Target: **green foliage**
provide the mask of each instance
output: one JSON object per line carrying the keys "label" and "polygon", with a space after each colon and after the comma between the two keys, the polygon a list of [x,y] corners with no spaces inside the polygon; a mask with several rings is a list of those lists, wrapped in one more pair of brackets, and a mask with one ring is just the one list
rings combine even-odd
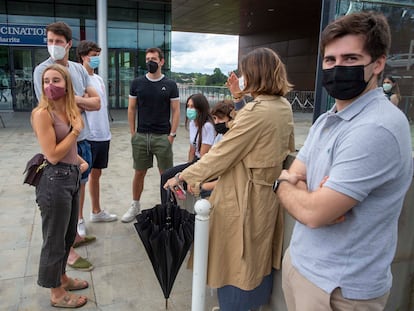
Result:
{"label": "green foliage", "polygon": [[179,73],[171,72],[171,78],[178,83],[193,84],[203,86],[223,86],[227,80],[228,76],[227,76],[221,72],[220,68],[215,68],[212,75],[207,74],[195,73]]}
{"label": "green foliage", "polygon": [[207,85],[207,81],[208,75],[204,74],[203,74],[201,75],[200,75],[196,78],[195,83],[197,85]]}
{"label": "green foliage", "polygon": [[215,67],[213,75],[208,76],[207,81],[208,85],[217,86],[223,86],[225,82],[226,82],[228,77],[222,73],[220,69]]}

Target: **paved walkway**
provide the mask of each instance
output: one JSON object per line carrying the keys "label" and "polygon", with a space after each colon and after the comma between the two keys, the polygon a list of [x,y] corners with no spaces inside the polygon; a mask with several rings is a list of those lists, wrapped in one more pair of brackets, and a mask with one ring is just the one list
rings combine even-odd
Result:
{"label": "paved walkway", "polygon": [[[2,113],[6,128],[0,123],[0,204],[2,211],[0,217],[0,310],[28,310],[32,311],[57,310],[49,306],[49,291],[36,285],[38,262],[42,240],[40,215],[35,201],[34,188],[23,184],[23,170],[28,159],[40,150],[30,126],[30,113]],[[87,193],[84,211],[89,233],[98,236],[95,243],[77,249],[81,255],[88,258],[96,268],[90,272],[81,272],[68,269],[69,276],[85,278],[90,284],[89,288],[79,292],[89,297],[89,302],[82,310],[124,311],[131,310],[150,311],[165,310],[165,301],[161,290],[143,246],[134,228],[133,223],[125,224],[120,221],[109,223],[90,223],[88,217],[90,210],[89,196]],[[133,174],[130,141],[126,110],[111,111],[114,120],[111,124],[112,137],[108,170],[104,170],[101,180],[101,203],[103,208],[117,214],[119,219],[129,206],[131,199],[131,183]],[[192,272],[185,268],[185,262],[178,275],[169,300],[169,310],[175,311],[191,310],[191,294]],[[141,199],[143,208],[150,208],[159,202],[159,177],[157,169],[150,169],[147,174],[144,191]],[[175,163],[180,163],[186,160],[188,148],[188,132],[181,125],[174,146]],[[302,144],[312,121],[312,115],[296,113],[295,118],[296,145],[298,149]],[[207,289],[206,311],[217,305],[217,300],[213,291]]]}

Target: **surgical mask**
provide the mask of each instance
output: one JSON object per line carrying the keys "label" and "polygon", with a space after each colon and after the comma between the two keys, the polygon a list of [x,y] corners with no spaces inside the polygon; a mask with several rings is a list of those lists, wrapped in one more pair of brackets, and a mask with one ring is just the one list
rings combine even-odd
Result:
{"label": "surgical mask", "polygon": [[44,90],[46,97],[50,99],[51,100],[57,100],[63,97],[66,93],[66,89],[55,85],[53,84],[49,84]]}
{"label": "surgical mask", "polygon": [[373,75],[370,78],[366,83],[364,76],[364,68],[372,63],[366,65],[346,66],[336,66],[332,68],[328,69],[324,69],[322,72],[322,83],[329,95],[336,99],[343,100],[348,100],[356,97],[362,93],[366,88],[369,82]]}
{"label": "surgical mask", "polygon": [[190,120],[195,120],[197,117],[197,113],[196,109],[192,108],[187,108],[186,113],[187,118]]}
{"label": "surgical mask", "polygon": [[217,123],[214,125],[215,129],[218,134],[225,134],[229,129],[229,127],[228,129],[225,122],[220,122],[222,123]]}
{"label": "surgical mask", "polygon": [[149,73],[155,73],[158,69],[158,63],[157,63],[154,61],[148,61],[146,64],[147,69]]}
{"label": "surgical mask", "polygon": [[244,81],[244,77],[242,76],[241,76],[238,81],[239,83],[239,87],[241,91],[243,91],[245,87]]}
{"label": "surgical mask", "polygon": [[387,93],[391,91],[392,87],[393,86],[389,83],[383,83],[383,88],[384,92],[388,92]]}
{"label": "surgical mask", "polygon": [[100,57],[98,56],[89,56],[90,61],[89,62],[90,67],[93,69],[95,69],[99,67],[100,61]]}
{"label": "surgical mask", "polygon": [[57,45],[48,45],[48,51],[52,59],[56,61],[58,60],[62,60],[65,57],[66,53],[66,47],[67,45],[64,47]]}

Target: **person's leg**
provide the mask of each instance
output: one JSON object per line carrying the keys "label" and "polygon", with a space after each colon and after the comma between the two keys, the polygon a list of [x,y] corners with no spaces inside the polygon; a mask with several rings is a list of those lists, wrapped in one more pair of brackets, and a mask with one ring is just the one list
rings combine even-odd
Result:
{"label": "person's leg", "polygon": [[108,168],[109,149],[110,141],[90,141],[91,148],[92,154],[92,168],[91,173],[89,177],[89,188],[91,200],[92,209],[91,216],[95,221],[99,219],[102,221],[113,221],[117,220],[117,215],[110,213],[101,208],[100,201],[100,180],[102,173],[102,169]]}
{"label": "person's leg", "polygon": [[289,248],[285,253],[282,265],[282,287],[287,307],[289,311],[300,311],[304,310],[309,311],[332,311],[330,304],[330,295],[302,276],[294,267],[291,262]]}
{"label": "person's leg", "polygon": [[92,168],[91,173],[89,177],[89,191],[91,200],[92,210],[93,214],[97,214],[102,211],[101,210],[100,203],[99,197],[100,199],[100,178],[102,174],[102,169],[94,168]]}
{"label": "person's leg", "polygon": [[[160,175],[160,190],[161,202],[166,203],[166,193],[163,188],[164,185],[167,180],[172,177],[178,172],[183,169],[178,170],[173,167],[173,160],[172,145],[168,139],[168,135],[152,135],[150,143],[151,150],[156,157],[159,171]],[[172,170],[168,172],[168,170]]]}
{"label": "person's leg", "polygon": [[133,158],[134,175],[132,183],[132,202],[130,207],[126,213],[122,216],[121,221],[126,223],[134,220],[136,216],[140,213],[140,200],[144,187],[144,180],[146,175],[147,169],[153,166],[153,155],[150,149],[149,142],[151,134],[144,134],[136,133],[131,139]]}
{"label": "person's leg", "polygon": [[83,209],[85,198],[86,186],[86,182],[84,183],[82,183],[80,187],[80,202],[79,213],[78,217],[79,219],[83,219]]}
{"label": "person's leg", "polygon": [[65,269],[68,252],[66,245],[73,242],[76,230],[76,225],[78,209],[73,207],[78,206],[79,170],[74,166],[71,167],[63,166],[57,165],[49,165],[45,167],[43,175],[39,184],[36,188],[36,200],[41,211],[42,223],[43,242],[39,265],[38,283],[40,286],[50,288],[51,292],[51,302],[61,301],[65,296],[67,300],[73,300],[72,303],[79,306],[86,303],[87,298],[83,296],[74,296],[67,293],[61,284],[62,277],[65,273]]}
{"label": "person's leg", "polygon": [[150,147],[150,138],[152,134],[144,134],[136,133],[131,140],[133,156],[133,167],[135,171],[134,174],[132,186],[132,195],[134,201],[139,201],[144,187],[144,181],[146,174],[147,170],[153,166],[153,154]]}
{"label": "person's leg", "polygon": [[135,170],[132,185],[132,193],[133,199],[130,207],[127,211],[122,217],[121,220],[122,222],[127,223],[133,221],[135,218],[140,212],[140,200],[141,196],[144,186],[144,181],[146,173],[146,170]]}
{"label": "person's leg", "polygon": [[355,310],[374,311],[383,311],[384,309],[390,293],[389,291],[383,295],[379,297],[373,299],[363,300],[357,300],[347,299],[343,297],[342,292],[340,288],[336,288],[331,295],[331,305],[333,311],[351,311]]}
{"label": "person's leg", "polygon": [[172,145],[168,139],[168,135],[152,135],[151,137],[150,146],[152,153],[156,156],[157,160],[158,167],[160,175],[168,169],[173,167],[173,158]]}
{"label": "person's leg", "polygon": [[[64,274],[70,246],[74,242],[76,231],[76,225],[79,201],[79,170],[77,166],[73,166],[59,164],[46,166],[39,185],[36,189],[36,199],[41,211],[42,219],[42,229],[44,241],[40,261],[38,284],[42,286],[55,288],[60,286],[60,277]],[[58,273],[58,278],[55,277]]]}
{"label": "person's leg", "polygon": [[289,276],[291,275],[293,268],[291,264],[290,256],[289,251],[289,247],[285,252],[282,262],[282,288],[287,308],[289,310],[295,311],[296,309],[295,301],[293,291],[292,284],[291,284]]}
{"label": "person's leg", "polygon": [[135,201],[139,201],[141,197],[144,187],[144,182],[147,170],[135,170],[133,179],[132,188],[132,192],[133,200]]}
{"label": "person's leg", "polygon": [[87,234],[83,214],[83,209],[85,198],[86,185],[91,170],[92,162],[92,158],[91,147],[89,143],[85,140],[84,140],[77,143],[78,151],[78,155],[82,157],[89,165],[88,169],[83,173],[81,177],[80,196],[79,212],[78,219],[78,232],[80,236],[84,236]]}
{"label": "person's leg", "polygon": [[[78,269],[82,271],[89,271],[94,268],[92,264],[87,260],[83,258],[76,252],[72,246],[76,241],[80,241],[83,237],[78,234],[78,220],[80,207],[82,183],[79,186],[78,192],[76,194],[76,200],[73,201],[73,212],[71,215],[71,224],[75,221],[75,225],[71,232],[68,232],[66,239],[67,256],[66,259],[67,265],[75,269]],[[63,270],[63,278],[65,278],[65,270]],[[79,266],[78,263],[83,262],[83,265]],[[82,185],[85,186],[85,184]]]}

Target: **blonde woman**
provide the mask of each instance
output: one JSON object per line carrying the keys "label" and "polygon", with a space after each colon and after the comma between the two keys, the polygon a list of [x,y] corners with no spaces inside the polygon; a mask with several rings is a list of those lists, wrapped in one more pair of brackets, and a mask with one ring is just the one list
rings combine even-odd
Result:
{"label": "blonde woman", "polygon": [[276,53],[269,48],[260,48],[252,51],[243,58],[240,64],[240,70],[244,79],[244,88],[235,96],[240,97],[250,93],[254,99],[238,111],[222,140],[212,147],[210,151],[199,160],[174,178],[168,180],[164,187],[173,189],[180,182],[187,182],[190,192],[198,194],[203,183],[220,176],[209,200],[212,206],[210,217],[210,229],[208,261],[208,285],[213,288],[217,288],[220,310],[227,311],[244,311],[257,308],[269,302],[273,281],[272,268],[280,269],[283,235],[283,212],[272,190],[273,181],[277,178],[282,170],[283,161],[290,152],[294,150],[293,131],[293,118],[290,104],[283,96],[292,88],[287,79],[285,67]]}
{"label": "blonde woman", "polygon": [[67,291],[87,288],[89,284],[82,280],[69,278],[65,271],[68,255],[76,235],[79,201],[80,174],[88,168],[88,164],[78,156],[76,140],[83,127],[83,122],[75,101],[74,92],[70,76],[66,68],[57,64],[53,64],[45,69],[42,75],[42,94],[39,104],[32,112],[32,125],[39,144],[47,162],[44,172],[36,189],[36,201],[40,208],[42,223],[43,243],[40,258],[38,280],[38,285],[51,289],[50,304],[55,307],[75,308],[82,306],[88,302],[85,296],[71,294]]}

